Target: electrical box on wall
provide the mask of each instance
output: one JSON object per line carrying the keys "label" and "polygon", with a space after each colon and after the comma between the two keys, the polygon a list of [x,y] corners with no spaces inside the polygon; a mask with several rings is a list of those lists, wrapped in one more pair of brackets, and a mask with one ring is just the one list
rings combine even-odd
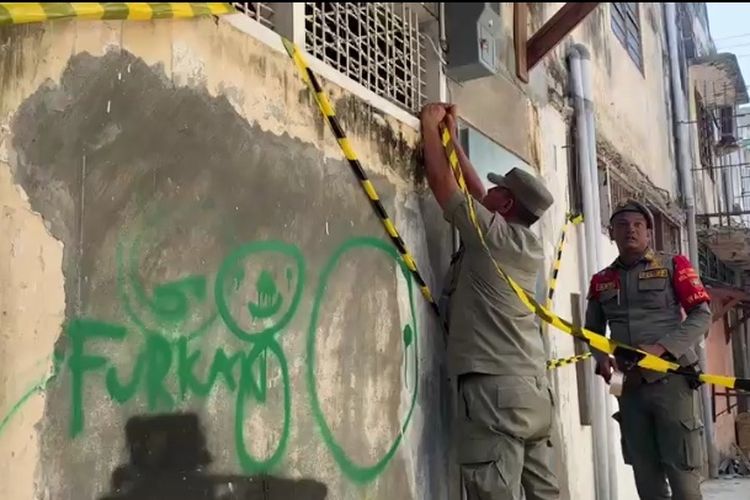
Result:
{"label": "electrical box on wall", "polygon": [[499,3],[445,3],[445,24],[448,47],[446,74],[451,78],[458,81],[466,81],[498,73],[498,44],[501,34],[501,21],[499,13]]}

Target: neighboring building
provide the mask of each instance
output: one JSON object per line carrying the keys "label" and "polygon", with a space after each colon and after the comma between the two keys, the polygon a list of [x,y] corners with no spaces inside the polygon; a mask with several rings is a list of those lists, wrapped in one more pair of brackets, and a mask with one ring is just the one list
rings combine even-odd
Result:
{"label": "neighboring building", "polygon": [[[681,4],[683,47],[688,58],[690,126],[693,149],[693,175],[697,205],[701,278],[708,286],[711,297],[714,322],[706,340],[707,371],[745,377],[748,373],[748,346],[747,309],[750,305],[750,295],[746,294],[747,274],[750,269],[750,199],[745,190],[749,163],[744,138],[749,133],[743,124],[749,123],[742,106],[749,102],[746,85],[735,54],[717,53],[710,39],[708,22],[705,16],[690,16],[690,9],[705,9],[705,4]],[[731,390],[712,388],[712,414],[715,427],[715,446],[722,457],[734,455],[733,444],[737,443],[735,423],[738,412],[747,409],[745,400],[736,398]],[[684,21],[691,18],[693,23]]]}
{"label": "neighboring building", "polygon": [[[541,300],[565,216],[599,200],[593,219],[569,232],[553,307],[560,316],[580,321],[592,267],[606,267],[618,254],[605,229],[613,206],[628,196],[645,201],[655,213],[654,247],[667,252],[687,252],[687,233],[677,166],[665,11],[661,3],[601,3],[568,35],[540,52],[530,50],[536,31],[563,9],[569,20],[579,7],[557,3],[485,3],[462,7],[433,3],[235,3],[241,13],[215,18],[174,21],[61,21],[3,28],[0,66],[0,232],[11,236],[0,244],[0,356],[0,457],[10,466],[0,471],[0,498],[122,498],[124,487],[177,487],[141,472],[190,469],[189,480],[235,498],[252,490],[326,492],[331,499],[454,499],[458,482],[449,439],[455,392],[444,376],[442,329],[397,257],[281,41],[279,34],[302,46],[327,91],[356,152],[435,296],[439,294],[455,241],[428,189],[419,166],[419,108],[431,100],[458,104],[462,140],[481,173],[521,167],[543,176],[556,200],[537,228],[548,258],[536,293]],[[588,362],[551,371],[556,394],[558,467],[565,499],[627,500],[636,496],[632,472],[622,459],[614,413],[617,407]],[[696,120],[699,102],[713,110],[696,83],[714,52],[703,3],[680,7],[682,76]],[[745,210],[742,178],[717,178],[704,188],[697,179],[699,214],[722,211],[730,192],[732,210]],[[596,129],[584,140],[571,85],[571,56],[591,54],[580,76],[592,82],[587,99]],[[721,269],[728,277],[712,290],[722,303],[740,296],[744,266],[728,258]],[[722,331],[728,340],[744,317],[728,311],[728,328],[710,333],[712,371],[727,372],[725,348],[711,347]],[[570,336],[545,328],[550,357],[568,357],[583,350]],[[585,148],[593,140],[590,159],[597,178],[583,185]],[[702,239],[711,255],[721,255],[721,245]],[[696,134],[695,165],[704,157]],[[530,69],[523,62],[535,55],[541,59]],[[731,109],[748,96],[737,91]],[[712,276],[712,256],[702,274]],[[473,44],[494,36],[498,43]],[[143,448],[162,451],[144,457]],[[594,233],[595,249],[585,242]]]}

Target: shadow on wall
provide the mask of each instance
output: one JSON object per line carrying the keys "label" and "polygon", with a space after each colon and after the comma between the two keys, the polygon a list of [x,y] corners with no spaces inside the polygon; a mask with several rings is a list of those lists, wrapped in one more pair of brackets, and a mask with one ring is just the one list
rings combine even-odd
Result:
{"label": "shadow on wall", "polygon": [[128,464],[117,467],[112,475],[112,492],[98,500],[262,500],[287,499],[322,500],[327,497],[327,486],[316,481],[283,479],[270,476],[251,476],[213,475],[205,471],[211,459],[198,418],[195,414],[169,414],[150,416],[136,416],[128,420],[125,430],[130,459]]}

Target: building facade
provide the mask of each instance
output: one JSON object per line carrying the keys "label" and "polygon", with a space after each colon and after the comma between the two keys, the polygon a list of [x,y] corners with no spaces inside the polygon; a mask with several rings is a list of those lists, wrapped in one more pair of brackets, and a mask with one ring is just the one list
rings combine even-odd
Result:
{"label": "building facade", "polygon": [[[670,48],[675,52],[690,118],[690,158],[701,230],[711,230],[721,210],[745,211],[743,170],[703,182],[698,120],[706,103],[700,72],[715,55],[702,3],[678,8],[674,24],[680,47],[669,47],[669,12],[663,4],[599,4],[546,47],[534,34],[576,8],[560,3],[479,3],[462,10],[440,3],[235,3],[236,14],[180,20],[62,20],[2,27],[0,89],[0,231],[11,236],[0,242],[0,354],[0,454],[10,466],[0,472],[0,497],[17,499],[144,498],[144,492],[164,498],[238,498],[260,489],[275,498],[299,498],[454,499],[461,490],[450,444],[455,391],[445,373],[443,330],[379,223],[280,38],[299,45],[329,95],[350,142],[434,296],[438,297],[457,240],[430,194],[420,166],[418,110],[428,101],[451,101],[459,107],[461,140],[482,175],[522,167],[544,178],[556,202],[536,227],[547,256],[536,293],[542,300],[562,227],[569,213],[586,213],[585,223],[570,230],[552,307],[560,316],[580,322],[590,274],[618,256],[606,229],[611,208],[626,197],[639,198],[655,211],[654,247],[665,252],[687,253],[689,243],[680,170]],[[556,395],[556,461],[565,499],[635,499],[632,470],[623,462],[614,414],[618,407],[588,361],[550,371]],[[571,337],[541,325],[550,359],[584,352]],[[744,267],[727,258],[733,279],[717,289],[721,309],[742,292]],[[707,343],[711,371],[727,372],[725,346],[712,347],[714,327]],[[720,254],[709,233],[702,233],[701,247]],[[742,314],[727,311],[729,327],[745,323]],[[728,425],[717,416],[721,439],[729,439]],[[733,111],[748,96],[731,97]]]}

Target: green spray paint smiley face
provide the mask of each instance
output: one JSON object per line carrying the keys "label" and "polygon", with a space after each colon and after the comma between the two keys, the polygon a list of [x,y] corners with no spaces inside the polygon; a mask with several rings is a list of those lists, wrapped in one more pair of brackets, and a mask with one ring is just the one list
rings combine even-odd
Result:
{"label": "green spray paint smiley face", "polygon": [[[293,245],[277,241],[261,241],[242,246],[230,254],[223,262],[217,274],[215,285],[215,299],[219,314],[230,331],[241,340],[254,342],[261,341],[281,331],[292,319],[301,299],[305,276],[305,261],[299,249]],[[261,271],[255,284],[257,296],[257,301],[247,301],[240,288],[246,277],[245,270],[250,260],[264,254],[272,254],[274,258],[282,257],[292,261],[292,267],[286,268],[287,285],[289,289],[296,275],[296,281],[291,299],[284,310],[284,299],[270,273],[266,270]],[[257,328],[240,326],[242,321],[232,313],[238,309],[247,311],[250,319],[267,320],[271,318],[278,318],[270,325]],[[240,297],[244,303],[242,308],[232,308],[231,297]]]}

